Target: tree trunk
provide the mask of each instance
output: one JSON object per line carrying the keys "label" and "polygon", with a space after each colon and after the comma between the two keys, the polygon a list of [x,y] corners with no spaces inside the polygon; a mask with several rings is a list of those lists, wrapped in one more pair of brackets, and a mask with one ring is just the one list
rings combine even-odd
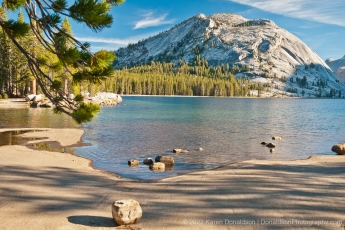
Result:
{"label": "tree trunk", "polygon": [[36,79],[32,80],[30,82],[30,94],[35,94],[36,96]]}

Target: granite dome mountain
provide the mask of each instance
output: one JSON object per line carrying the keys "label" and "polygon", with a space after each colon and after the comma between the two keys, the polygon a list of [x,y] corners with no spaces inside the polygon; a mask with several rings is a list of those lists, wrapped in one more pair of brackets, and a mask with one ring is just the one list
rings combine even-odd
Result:
{"label": "granite dome mountain", "polygon": [[326,64],[331,68],[338,79],[344,83],[345,83],[345,56],[342,57],[342,58],[335,60],[332,58],[330,58],[326,60]]}
{"label": "granite dome mountain", "polygon": [[116,69],[128,68],[138,65],[149,64],[153,61],[157,62],[171,62],[177,65],[181,61],[188,62],[192,66],[197,58],[206,60],[211,66],[229,65],[230,68],[238,68],[242,71],[235,72],[236,77],[246,77],[253,81],[268,85],[270,89],[264,96],[268,97],[284,95],[310,97],[343,97],[345,93],[345,85],[337,79],[333,72],[323,60],[296,36],[277,26],[274,22],[267,19],[249,20],[239,15],[229,14],[216,14],[208,16],[198,14],[157,35],[127,46],[116,51],[117,58],[114,64]]}

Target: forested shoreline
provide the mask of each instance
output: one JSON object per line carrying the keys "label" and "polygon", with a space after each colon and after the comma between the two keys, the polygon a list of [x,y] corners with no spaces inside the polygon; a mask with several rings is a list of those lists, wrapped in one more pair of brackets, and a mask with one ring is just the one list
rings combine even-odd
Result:
{"label": "forested shoreline", "polygon": [[200,96],[251,96],[250,90],[258,90],[259,92],[267,89],[271,85],[251,82],[247,77],[241,78],[236,78],[233,72],[245,71],[247,67],[242,67],[224,65],[216,67],[208,66],[206,61],[202,60],[196,65],[188,65],[188,63],[180,61],[176,67],[173,63],[167,63],[153,62],[149,65],[138,66],[128,69],[114,70],[114,76],[103,81],[101,86],[94,85],[90,90],[93,91],[101,90],[114,93],[128,95],[177,95]]}

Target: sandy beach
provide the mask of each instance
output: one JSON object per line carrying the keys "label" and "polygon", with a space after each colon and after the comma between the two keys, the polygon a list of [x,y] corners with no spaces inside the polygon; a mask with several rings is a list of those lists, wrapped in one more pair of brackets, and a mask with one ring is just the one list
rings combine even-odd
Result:
{"label": "sandy beach", "polygon": [[[217,170],[201,171],[153,182],[137,181],[124,178],[92,168],[89,160],[71,154],[34,150],[21,146],[0,146],[0,229],[12,230],[35,229],[157,229],[344,229],[345,219],[345,156],[327,155],[314,156],[306,160],[288,161],[264,161],[252,160],[226,166]],[[139,202],[143,211],[143,217],[139,224],[127,226],[116,226],[112,220],[111,205],[114,200],[133,199]],[[26,136],[48,137],[50,141],[57,141],[63,146],[78,145],[84,130],[76,129],[46,129],[47,131],[22,134]]]}

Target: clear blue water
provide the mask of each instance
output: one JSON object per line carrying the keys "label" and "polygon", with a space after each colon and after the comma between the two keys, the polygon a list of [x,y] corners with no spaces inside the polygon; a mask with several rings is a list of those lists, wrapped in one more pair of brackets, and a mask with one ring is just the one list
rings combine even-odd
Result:
{"label": "clear blue water", "polygon": [[[317,154],[334,154],[331,150],[333,145],[345,141],[345,100],[303,99],[260,99],[238,98],[164,97],[147,97],[125,96],[122,104],[114,107],[104,107],[93,121],[82,126],[86,131],[83,140],[92,146],[82,148],[77,151],[79,155],[93,160],[96,168],[114,172],[122,176],[140,179],[157,179],[198,170],[213,168],[232,163],[250,159],[282,159],[286,160],[301,159]],[[175,165],[173,169],[162,173],[156,173],[149,171],[148,167],[142,164],[135,168],[128,167],[127,160],[136,159],[141,162],[147,157],[155,158],[160,155],[173,156],[175,160]],[[274,154],[270,153],[269,148],[261,145],[262,141],[273,142],[277,145]],[[189,149],[189,153],[172,153],[173,148]],[[271,136],[283,136],[282,141],[273,141]],[[205,151],[197,151],[200,146]]]}
{"label": "clear blue water", "polygon": [[[250,159],[281,159],[285,160],[302,159],[317,154],[335,154],[330,150],[334,144],[345,142],[345,100],[329,99],[264,99],[230,98],[172,97],[148,97],[126,96],[121,104],[114,107],[103,107],[98,115],[92,121],[81,126],[85,131],[83,141],[92,145],[78,148],[76,153],[81,156],[93,160],[94,167],[115,173],[125,177],[147,180],[159,179],[198,170],[209,169],[232,163]],[[51,110],[31,109],[0,109],[0,128],[11,127],[49,127],[56,128],[79,127],[67,115],[60,116],[52,114]],[[173,156],[175,160],[174,168],[161,173],[153,173],[142,163],[137,167],[132,168],[127,165],[128,160],[136,159],[141,162],[147,157],[155,158],[160,155]],[[270,153],[269,148],[261,145],[263,141],[276,143],[275,153]],[[173,148],[189,149],[189,153],[172,153]],[[283,136],[282,141],[273,141],[271,136]],[[200,146],[205,151],[197,151]]]}

